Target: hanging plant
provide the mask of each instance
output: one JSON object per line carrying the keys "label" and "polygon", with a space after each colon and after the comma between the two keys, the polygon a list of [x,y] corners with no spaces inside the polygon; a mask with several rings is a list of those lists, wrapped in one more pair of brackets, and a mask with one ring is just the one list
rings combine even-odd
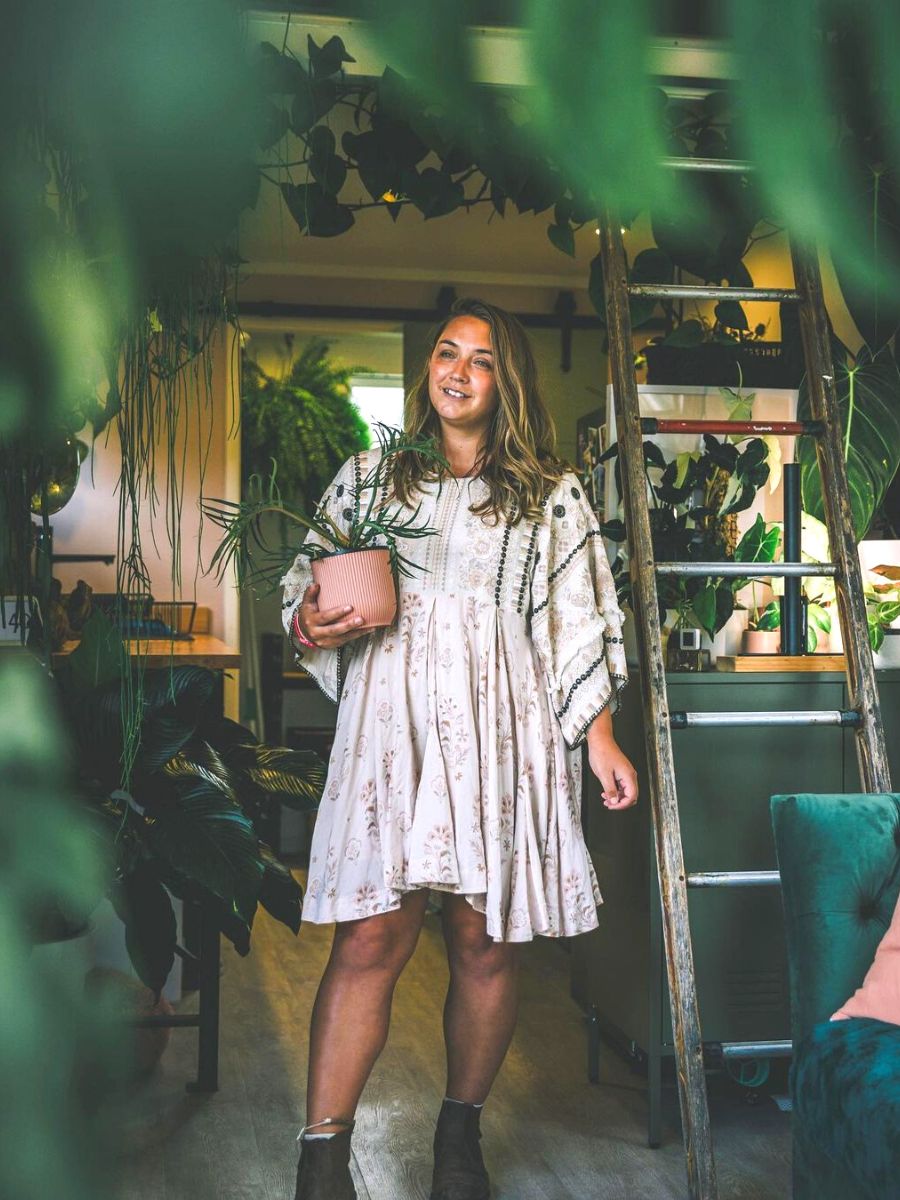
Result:
{"label": "hanging plant", "polygon": [[[329,358],[329,345],[324,339],[314,338],[308,341],[283,375],[277,378],[267,374],[247,356],[243,360],[241,405],[242,469],[245,489],[252,477],[266,477],[277,460],[279,489],[296,507],[311,512],[342,464],[353,454],[370,446],[368,426],[351,400],[351,376],[364,368],[342,368]],[[287,337],[289,350],[294,339]]]}

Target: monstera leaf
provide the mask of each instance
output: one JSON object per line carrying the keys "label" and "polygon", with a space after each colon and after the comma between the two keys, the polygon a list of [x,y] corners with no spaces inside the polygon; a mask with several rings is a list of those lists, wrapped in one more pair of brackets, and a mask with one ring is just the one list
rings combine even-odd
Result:
{"label": "monstera leaf", "polygon": [[[862,540],[900,464],[900,371],[890,352],[884,351],[872,359],[864,346],[852,365],[835,362],[835,376],[843,433],[843,445],[856,538]],[[804,438],[799,441],[798,460],[801,465],[801,482],[803,509],[821,519],[825,518],[822,491],[813,438]],[[799,419],[809,419],[811,415],[807,382],[805,378],[801,384],[798,411]]]}

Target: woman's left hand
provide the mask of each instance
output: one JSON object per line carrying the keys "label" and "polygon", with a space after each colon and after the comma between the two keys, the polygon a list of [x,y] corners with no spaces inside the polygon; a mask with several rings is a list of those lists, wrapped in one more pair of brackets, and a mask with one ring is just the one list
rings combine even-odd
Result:
{"label": "woman's left hand", "polygon": [[614,740],[610,715],[607,709],[594,723],[588,731],[587,739],[590,768],[601,784],[603,805],[610,810],[622,810],[634,805],[638,798],[637,774],[633,765]]}

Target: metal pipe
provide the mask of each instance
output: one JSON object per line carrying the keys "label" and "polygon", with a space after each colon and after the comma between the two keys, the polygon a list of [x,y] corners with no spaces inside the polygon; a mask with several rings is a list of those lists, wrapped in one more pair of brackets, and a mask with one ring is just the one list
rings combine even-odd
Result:
{"label": "metal pipe", "polygon": [[781,881],[780,871],[769,871],[700,872],[687,874],[688,887],[696,888],[731,887],[762,887],[779,886]]}
{"label": "metal pipe", "polygon": [[703,299],[754,301],[800,302],[800,293],[793,289],[767,289],[661,284],[629,284],[627,288],[628,294],[635,297]]}
{"label": "metal pipe", "polygon": [[657,574],[683,576],[716,576],[732,578],[750,578],[771,577],[800,578],[810,576],[836,576],[838,567],[833,563],[805,563],[699,562],[661,562],[656,564]]}
{"label": "metal pipe", "polygon": [[661,165],[666,168],[695,172],[736,173],[750,173],[756,169],[753,163],[743,160],[704,158],[695,158],[675,156],[670,156],[661,159]]}
{"label": "metal pipe", "polygon": [[700,712],[674,711],[670,713],[670,725],[673,730],[699,727],[718,727],[789,726],[795,725],[812,726],[859,726],[860,714],[851,710],[817,710],[775,711],[759,710],[755,711],[704,711]]}
{"label": "metal pipe", "polygon": [[721,1043],[721,1051],[723,1058],[730,1059],[761,1057],[790,1057],[793,1052],[793,1043],[788,1040],[779,1040],[775,1041],[767,1041],[729,1042]]}
{"label": "metal pipe", "polygon": [[719,433],[723,434],[742,433],[764,435],[772,434],[790,436],[819,436],[823,430],[822,423],[813,421],[741,421],[686,419],[644,417],[641,421],[642,432],[649,434],[688,434]]}

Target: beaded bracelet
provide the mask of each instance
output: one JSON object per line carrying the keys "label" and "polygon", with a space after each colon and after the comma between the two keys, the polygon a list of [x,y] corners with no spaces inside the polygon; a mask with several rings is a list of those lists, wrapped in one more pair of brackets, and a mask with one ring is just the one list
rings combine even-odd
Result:
{"label": "beaded bracelet", "polygon": [[316,644],[307,637],[303,632],[299,623],[299,609],[295,611],[292,621],[292,632],[294,636],[300,644],[307,648],[313,649],[318,648]]}

